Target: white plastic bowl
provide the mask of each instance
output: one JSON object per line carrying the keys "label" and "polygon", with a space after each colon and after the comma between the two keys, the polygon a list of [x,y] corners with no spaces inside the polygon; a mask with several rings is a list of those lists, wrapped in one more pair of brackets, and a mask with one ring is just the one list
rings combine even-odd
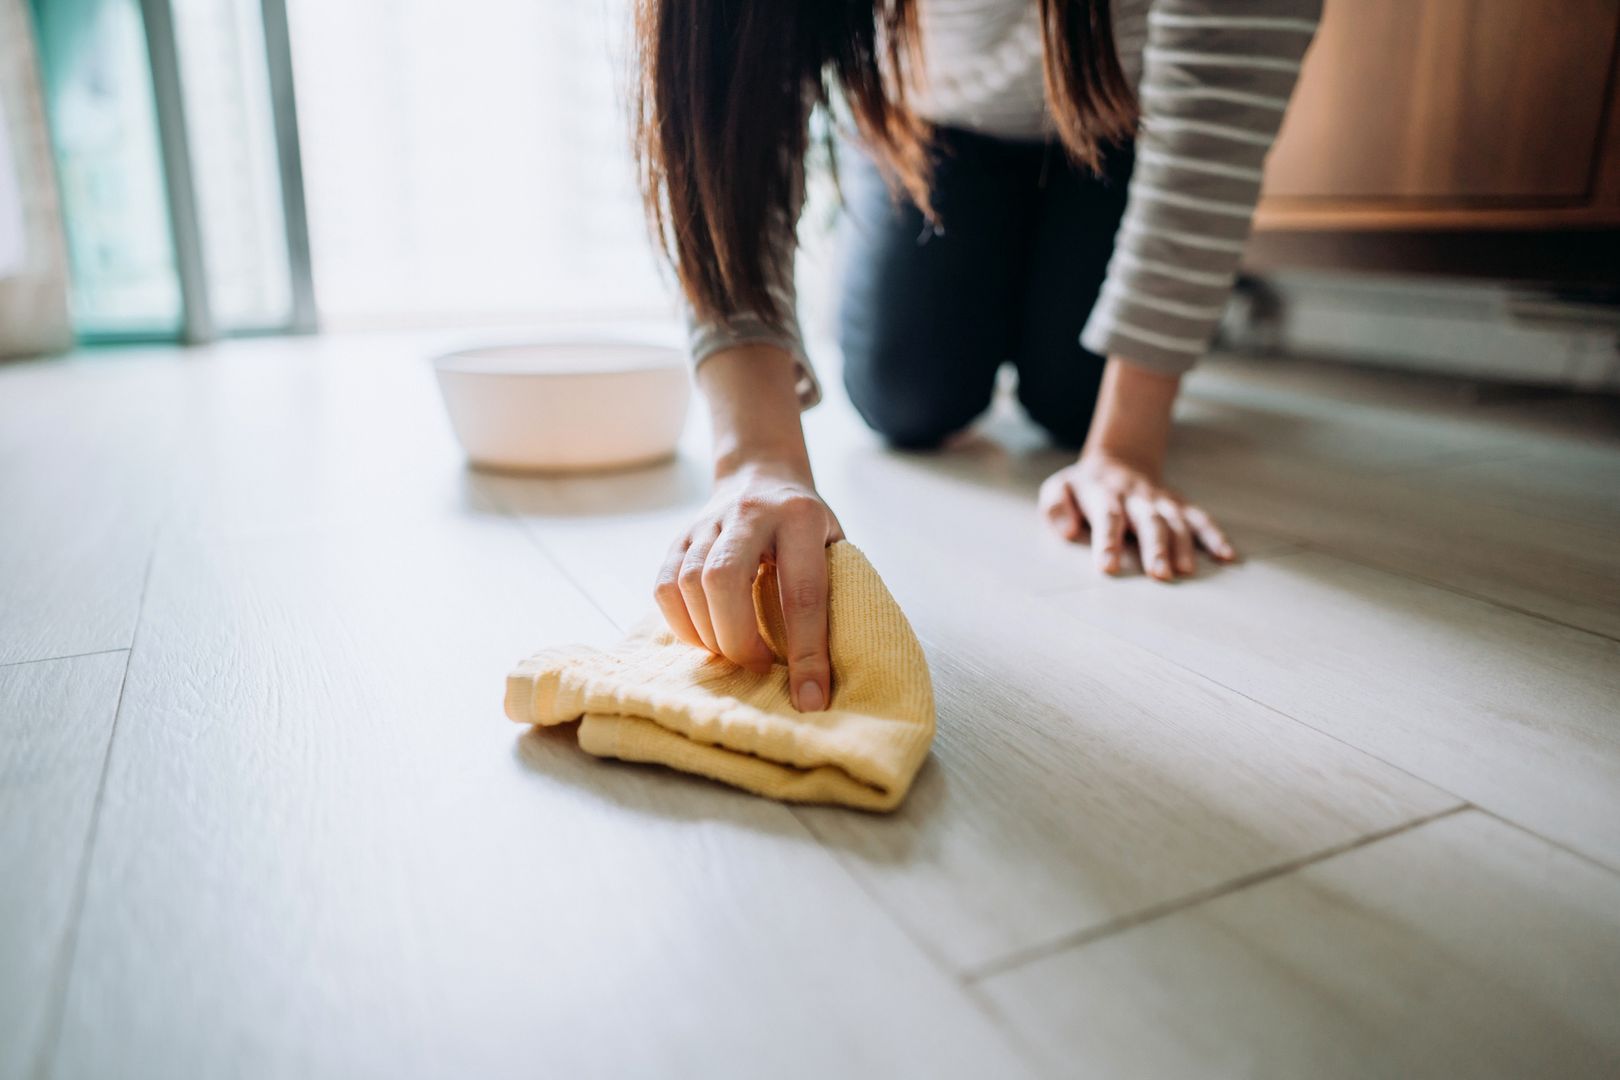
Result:
{"label": "white plastic bowl", "polygon": [[559,471],[621,468],[654,462],[672,456],[683,429],[690,397],[690,380],[683,351],[666,345],[605,339],[540,342],[465,349],[438,357],[433,362],[454,431],[474,466],[504,471]]}

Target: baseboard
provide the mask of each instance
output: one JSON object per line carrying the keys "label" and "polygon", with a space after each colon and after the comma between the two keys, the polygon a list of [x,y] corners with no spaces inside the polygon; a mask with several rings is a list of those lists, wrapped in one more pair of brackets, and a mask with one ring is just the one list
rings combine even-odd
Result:
{"label": "baseboard", "polygon": [[1222,329],[1224,344],[1248,351],[1280,351],[1467,377],[1593,390],[1620,391],[1620,295],[1598,291],[1573,291],[1485,283],[1358,277],[1310,273],[1290,273],[1242,281]]}

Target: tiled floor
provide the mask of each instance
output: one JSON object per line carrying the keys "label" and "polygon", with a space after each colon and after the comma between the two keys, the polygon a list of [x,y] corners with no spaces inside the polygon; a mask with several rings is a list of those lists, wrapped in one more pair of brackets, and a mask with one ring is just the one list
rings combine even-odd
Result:
{"label": "tiled floor", "polygon": [[806,417],[822,491],[908,612],[930,655],[941,713],[935,753],[904,808],[890,817],[771,804],[681,775],[584,759],[563,735],[522,734],[500,715],[501,678],[512,661],[548,643],[611,640],[646,609],[656,558],[706,493],[700,416],[678,462],[619,476],[540,480],[478,475],[463,468],[415,338],[340,337],[98,355],[0,368],[0,1076],[915,1076],[1614,1076],[1620,1068],[1620,403],[1277,361],[1211,360],[1191,379],[1177,435],[1175,479],[1228,521],[1249,559],[1176,585],[1098,579],[1084,554],[1046,535],[1031,506],[1036,483],[1064,461],[1007,410],[938,456],[885,452],[837,398]]}

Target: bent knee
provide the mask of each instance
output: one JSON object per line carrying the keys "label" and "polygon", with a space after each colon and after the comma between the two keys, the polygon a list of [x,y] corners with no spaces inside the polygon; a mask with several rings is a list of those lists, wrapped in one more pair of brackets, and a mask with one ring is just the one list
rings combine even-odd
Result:
{"label": "bent knee", "polygon": [[1034,423],[1046,432],[1051,441],[1059,447],[1077,450],[1083,446],[1088,435],[1093,413],[1092,402],[1076,403],[1065,402],[1055,405],[1032,405],[1024,401],[1025,412]]}
{"label": "bent knee", "polygon": [[994,382],[994,365],[986,362],[984,379],[966,380],[960,374],[966,366],[938,356],[933,350],[917,346],[850,349],[846,344],[843,376],[849,398],[864,421],[890,444],[905,449],[931,449],[970,423],[989,406]]}
{"label": "bent knee", "polygon": [[1097,375],[1079,375],[1057,379],[1020,377],[1017,396],[1027,416],[1044,431],[1056,445],[1070,449],[1079,449],[1086,440],[1094,413],[1099,391],[1101,360],[1095,364]]}
{"label": "bent knee", "polygon": [[846,366],[845,385],[851,401],[864,421],[890,444],[902,449],[928,449],[940,445],[946,438],[970,424],[989,404],[988,393],[982,396],[937,375],[925,375],[906,378],[873,378],[853,373]]}

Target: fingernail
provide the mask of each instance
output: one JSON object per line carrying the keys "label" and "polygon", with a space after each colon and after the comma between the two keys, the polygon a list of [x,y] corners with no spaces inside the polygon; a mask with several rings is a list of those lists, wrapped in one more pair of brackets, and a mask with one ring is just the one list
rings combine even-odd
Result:
{"label": "fingernail", "polygon": [[799,685],[796,694],[796,708],[802,712],[818,711],[823,708],[825,703],[822,691],[819,685],[813,681],[807,681]]}

